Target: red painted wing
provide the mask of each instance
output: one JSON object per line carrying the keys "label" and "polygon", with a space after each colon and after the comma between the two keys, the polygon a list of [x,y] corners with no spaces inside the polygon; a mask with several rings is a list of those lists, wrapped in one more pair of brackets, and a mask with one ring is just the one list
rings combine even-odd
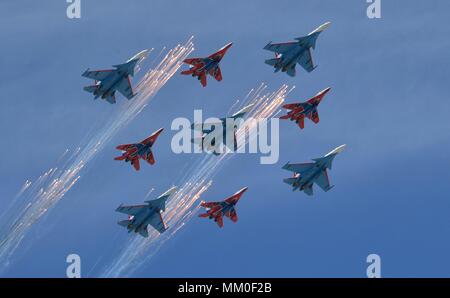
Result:
{"label": "red painted wing", "polygon": [[197,66],[202,65],[204,64],[202,59],[200,58],[188,58],[183,61],[183,62],[187,64]]}
{"label": "red painted wing", "polygon": [[293,104],[288,104],[281,106],[286,109],[293,110],[298,108],[302,108],[300,109],[303,110],[303,108],[300,103],[291,103]]}
{"label": "red painted wing", "polygon": [[216,206],[219,206],[220,203],[218,202],[203,202],[202,201],[201,206],[207,208],[212,208]]}
{"label": "red painted wing", "polygon": [[161,128],[155,132],[149,137],[142,141],[141,140],[141,144],[145,145],[149,144],[153,144],[156,140],[160,134],[163,130],[163,128]]}
{"label": "red painted wing", "polygon": [[157,135],[153,135],[147,138],[142,141],[141,140],[141,144],[146,145],[152,143],[154,143],[156,139],[159,136]]}
{"label": "red painted wing", "polygon": [[236,203],[238,201],[242,194],[237,194],[235,195],[234,195],[226,199],[225,202],[229,203],[230,204]]}
{"label": "red painted wing", "polygon": [[135,144],[124,144],[122,145],[118,145],[116,148],[116,149],[124,151],[126,151]]}

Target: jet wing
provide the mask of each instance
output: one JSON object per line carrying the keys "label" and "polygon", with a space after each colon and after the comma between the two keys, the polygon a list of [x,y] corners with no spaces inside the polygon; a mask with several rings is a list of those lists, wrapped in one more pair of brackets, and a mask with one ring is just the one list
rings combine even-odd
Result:
{"label": "jet wing", "polygon": [[290,104],[286,104],[282,106],[285,109],[291,110],[298,109],[304,110],[304,103],[294,103]]}
{"label": "jet wing", "polygon": [[116,70],[111,69],[105,70],[95,70],[91,71],[88,69],[81,75],[84,77],[95,80],[96,81],[101,81],[103,80],[109,75]]}
{"label": "jet wing", "polygon": [[199,66],[204,65],[204,62],[202,58],[188,58],[183,61],[183,62],[187,64],[195,66]]}
{"label": "jet wing", "polygon": [[147,207],[147,205],[142,205],[126,206],[120,205],[116,210],[116,212],[118,212],[133,216],[137,215],[142,209]]}
{"label": "jet wing", "polygon": [[135,144],[124,144],[116,146],[116,149],[123,151],[126,151],[131,147],[135,146]]}
{"label": "jet wing", "polygon": [[163,221],[162,217],[160,213],[154,213],[146,222],[146,224],[149,224],[160,233],[162,233],[167,230],[167,229]]}
{"label": "jet wing", "polygon": [[132,86],[130,80],[130,78],[129,77],[121,80],[118,84],[116,88],[120,93],[128,99],[130,99],[134,97],[136,95],[133,93]]}
{"label": "jet wing", "polygon": [[303,53],[298,60],[297,63],[303,67],[307,72],[310,72],[314,70],[315,68],[315,67],[312,60],[311,50],[309,47],[309,49],[303,52]]}
{"label": "jet wing", "polygon": [[312,196],[313,194],[313,190],[312,185],[305,187],[303,190],[307,195]]}
{"label": "jet wing", "polygon": [[266,50],[271,51],[275,53],[279,53],[281,54],[285,53],[291,49],[291,48],[297,44],[297,42],[287,42],[283,43],[271,43],[267,44],[264,48]]}
{"label": "jet wing", "polygon": [[140,142],[141,144],[145,145],[149,144],[153,144],[156,140],[159,135],[160,134],[154,134]]}
{"label": "jet wing", "polygon": [[202,207],[211,209],[212,208],[219,206],[220,206],[220,202],[202,202],[201,205]]}
{"label": "jet wing", "polygon": [[315,183],[325,191],[325,192],[331,189],[332,187],[330,184],[327,172],[326,170],[325,170],[321,172],[321,173],[315,181]]}
{"label": "jet wing", "polygon": [[303,173],[309,170],[314,167],[315,164],[313,163],[305,163],[291,164],[287,163],[287,164],[283,166],[283,169],[297,173]]}

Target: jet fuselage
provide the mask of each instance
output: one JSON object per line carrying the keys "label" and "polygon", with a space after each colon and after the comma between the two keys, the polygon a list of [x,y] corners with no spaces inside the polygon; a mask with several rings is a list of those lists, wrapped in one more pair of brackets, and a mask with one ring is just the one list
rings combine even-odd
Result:
{"label": "jet fuselage", "polygon": [[97,98],[101,96],[101,98],[105,98],[111,96],[113,96],[117,88],[117,86],[122,80],[127,79],[128,79],[128,74],[124,72],[120,71],[118,71],[110,74],[107,78],[100,82],[97,90],[94,94],[96,99]]}
{"label": "jet fuselage", "polygon": [[294,190],[298,188],[302,190],[313,185],[313,184],[325,169],[330,169],[333,160],[336,154],[332,154],[321,158],[315,159],[314,167],[300,174],[298,173],[295,174],[294,178],[297,178],[297,181],[293,183]]}
{"label": "jet fuselage", "polygon": [[129,232],[133,231],[137,233],[141,229],[146,228],[148,220],[154,215],[160,213],[151,206],[147,208],[144,208],[131,219],[129,224],[128,227]]}
{"label": "jet fuselage", "polygon": [[151,152],[151,148],[153,144],[147,144],[145,145],[141,143],[138,143],[133,145],[133,147],[137,149],[135,150],[133,150],[128,154],[126,159],[125,160],[127,163],[130,159],[131,160],[136,157],[142,156],[146,156]]}

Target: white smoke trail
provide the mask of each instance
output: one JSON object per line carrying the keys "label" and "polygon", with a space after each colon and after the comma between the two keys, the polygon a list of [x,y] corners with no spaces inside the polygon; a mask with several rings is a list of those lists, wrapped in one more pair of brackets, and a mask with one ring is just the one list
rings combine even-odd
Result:
{"label": "white smoke trail", "polygon": [[[141,266],[154,256],[159,249],[165,242],[173,237],[196,213],[199,208],[198,201],[201,195],[211,186],[213,179],[225,162],[236,154],[226,153],[219,156],[208,154],[199,159],[195,160],[187,170],[190,174],[187,178],[183,178],[180,183],[181,187],[177,191],[175,195],[167,201],[166,212],[162,215],[166,224],[170,229],[166,232],[161,234],[149,228],[149,237],[145,238],[138,236],[134,237],[132,241],[126,243],[119,256],[100,273],[100,276],[111,277],[129,276]],[[248,113],[246,118],[261,119],[266,118],[271,118],[274,112],[280,107],[288,93],[293,90],[284,85],[276,91],[271,93],[265,92],[267,87],[265,84],[261,84],[257,89],[251,91],[242,102],[243,105],[253,104],[252,110]],[[247,123],[247,119],[241,127],[246,127],[251,130],[256,128],[252,122]],[[237,132],[237,137],[242,139],[244,134],[244,130],[240,129]],[[241,141],[239,146],[245,146],[246,140]]]}
{"label": "white smoke trail", "polygon": [[[81,171],[113,137],[117,132],[131,121],[141,112],[154,96],[178,70],[182,62],[194,50],[192,36],[185,44],[176,46],[168,52],[158,65],[148,71],[136,86],[137,95],[133,99],[119,107],[116,113],[83,145],[78,148],[60,169],[52,168],[37,179],[33,187],[26,192],[26,206],[17,206],[12,222],[7,232],[2,233],[0,243],[0,270],[6,268],[12,255],[32,226],[40,220],[50,209],[54,207],[77,182],[80,178]],[[21,198],[27,186],[20,193]],[[62,157],[68,153],[66,151]]]}

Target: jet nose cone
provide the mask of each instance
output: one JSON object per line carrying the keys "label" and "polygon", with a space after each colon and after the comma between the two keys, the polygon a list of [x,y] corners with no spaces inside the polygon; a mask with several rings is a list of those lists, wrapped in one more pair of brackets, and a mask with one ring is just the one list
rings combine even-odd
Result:
{"label": "jet nose cone", "polygon": [[346,144],[342,144],[344,145],[341,145],[334,149],[325,156],[327,156],[340,153],[346,148]]}
{"label": "jet nose cone", "polygon": [[244,193],[248,188],[249,187],[245,187],[243,188],[237,192],[240,194]]}
{"label": "jet nose cone", "polygon": [[218,52],[220,52],[224,54],[225,54],[228,49],[232,46],[232,43],[231,42],[227,44],[221,48]]}
{"label": "jet nose cone", "polygon": [[129,62],[133,60],[137,60],[139,61],[144,59],[147,58],[148,55],[150,51],[149,49],[144,49],[146,50],[143,50],[135,55],[126,62]]}
{"label": "jet nose cone", "polygon": [[346,147],[348,145],[344,144],[340,146],[335,149],[336,152],[339,153],[343,151]]}
{"label": "jet nose cone", "polygon": [[324,95],[328,93],[331,89],[331,87],[328,87],[322,91],[321,92],[322,95]]}
{"label": "jet nose cone", "polygon": [[164,129],[165,128],[161,128],[152,134],[152,138],[153,136],[155,141],[156,139],[159,135]]}
{"label": "jet nose cone", "polygon": [[321,99],[331,90],[331,87],[329,87],[321,91],[319,91],[316,95],[316,97],[319,97],[321,101]]}
{"label": "jet nose cone", "polygon": [[319,33],[325,30],[330,26],[331,22],[327,22],[323,24],[318,27],[309,34],[310,35],[315,33]]}
{"label": "jet nose cone", "polygon": [[164,129],[165,128],[161,128],[159,129],[153,134],[158,135],[164,130]]}
{"label": "jet nose cone", "polygon": [[317,32],[321,32],[327,29],[331,24],[332,23],[328,21],[318,27],[316,30]]}

